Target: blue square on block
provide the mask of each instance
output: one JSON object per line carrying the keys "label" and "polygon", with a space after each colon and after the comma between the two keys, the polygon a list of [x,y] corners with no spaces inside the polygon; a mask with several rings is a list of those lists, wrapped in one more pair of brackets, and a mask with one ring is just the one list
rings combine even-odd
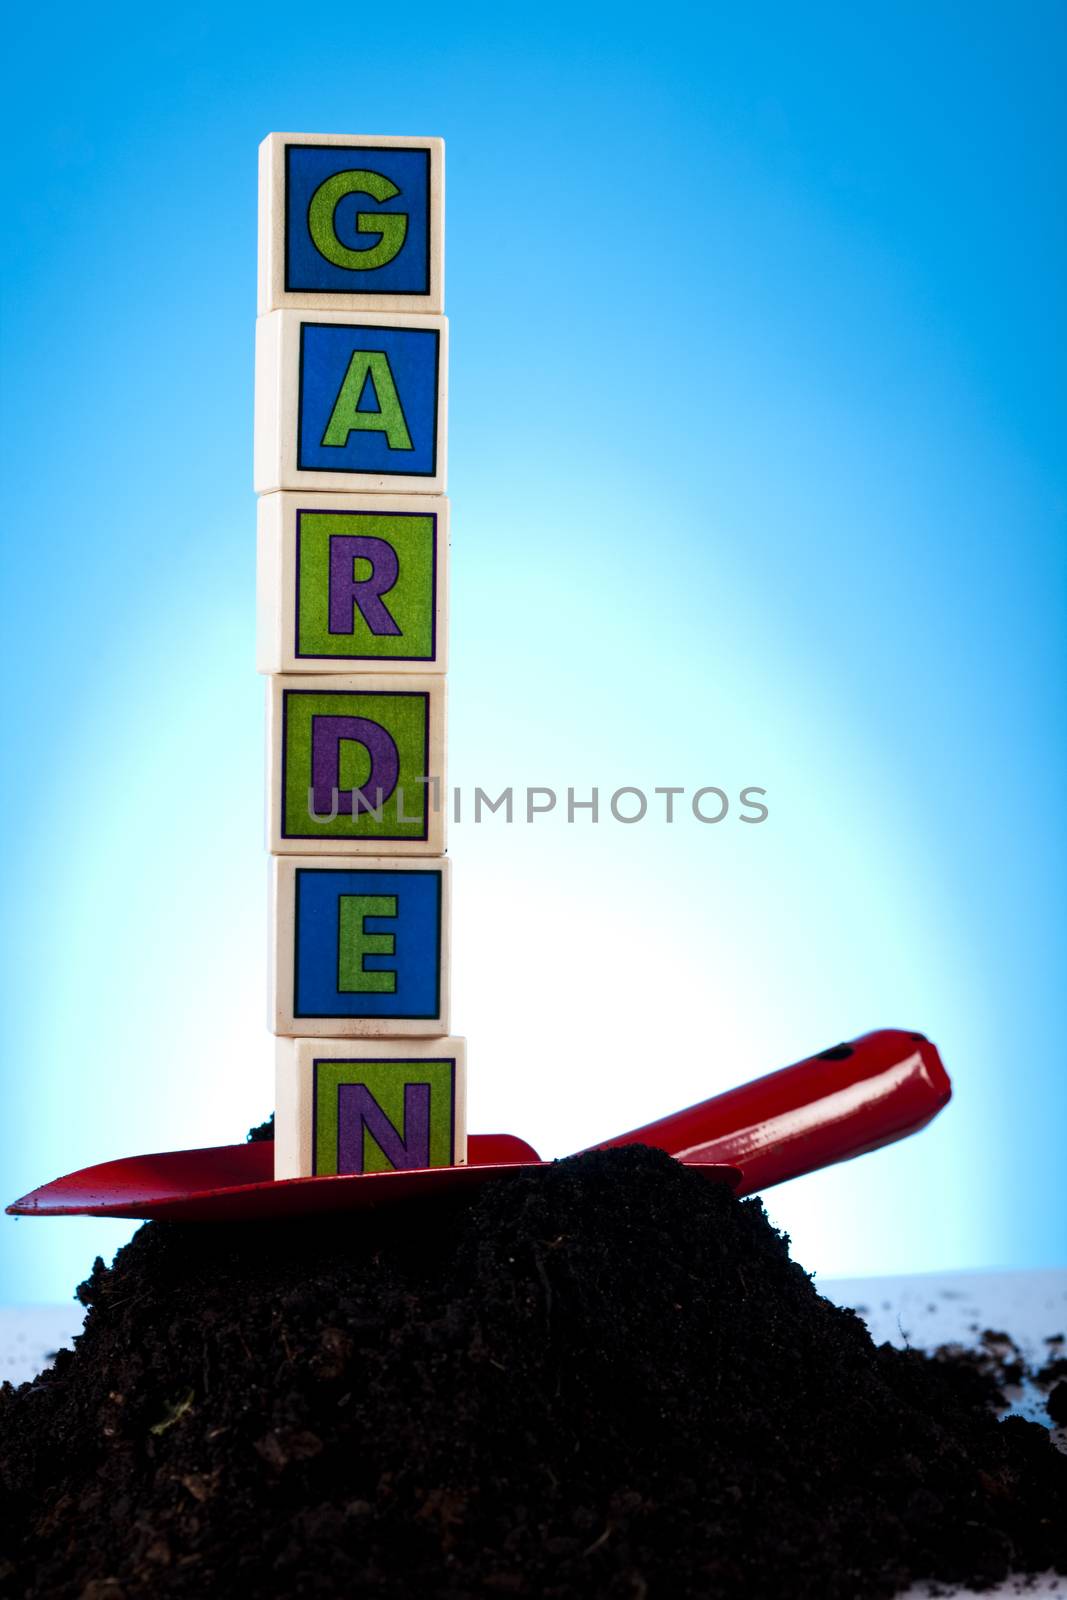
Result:
{"label": "blue square on block", "polygon": [[[300,867],[295,873],[294,1017],[344,1017],[436,1018],[440,1013],[441,985],[441,873],[436,870],[388,871]],[[359,991],[352,977],[354,967],[366,973],[393,974],[395,981],[387,989]],[[383,897],[395,899],[395,914],[386,916],[364,912],[362,902]],[[342,933],[369,946],[367,953],[342,948]]]}
{"label": "blue square on block", "polygon": [[300,355],[297,466],[302,470],[406,476],[432,476],[436,473],[440,339],[437,328],[425,329],[303,322],[300,329]]}
{"label": "blue square on block", "polygon": [[[286,145],[285,288],[291,292],[428,295],[430,288],[430,148],[382,148]],[[375,228],[375,217],[384,219],[384,228]]]}

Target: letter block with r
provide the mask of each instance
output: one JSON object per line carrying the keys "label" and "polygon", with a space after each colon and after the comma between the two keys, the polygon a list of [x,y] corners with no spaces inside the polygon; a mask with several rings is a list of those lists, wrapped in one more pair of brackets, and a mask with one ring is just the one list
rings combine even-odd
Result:
{"label": "letter block with r", "polygon": [[257,667],[264,674],[386,671],[401,674],[442,673],[446,670],[449,542],[448,500],[444,497],[415,496],[401,497],[276,493],[259,499],[257,573],[258,608]]}

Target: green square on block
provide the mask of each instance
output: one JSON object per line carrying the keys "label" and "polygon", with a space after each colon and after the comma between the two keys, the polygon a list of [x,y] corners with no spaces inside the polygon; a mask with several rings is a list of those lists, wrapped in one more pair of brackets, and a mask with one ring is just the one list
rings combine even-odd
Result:
{"label": "green square on block", "polygon": [[296,530],[296,657],[361,661],[433,661],[436,654],[437,515],[425,514],[298,510]]}
{"label": "green square on block", "polygon": [[[353,1171],[376,1172],[418,1167],[452,1165],[455,1159],[456,1061],[448,1059],[407,1061],[317,1060],[313,1063],[312,1147],[312,1174],[327,1175]],[[356,1092],[346,1097],[346,1088]]]}
{"label": "green square on block", "polygon": [[[283,690],[282,837],[399,840],[427,839],[430,796],[428,783],[430,716],[430,697],[425,691],[339,691]],[[329,821],[336,793],[339,813]],[[353,790],[360,791],[363,798],[352,799]]]}

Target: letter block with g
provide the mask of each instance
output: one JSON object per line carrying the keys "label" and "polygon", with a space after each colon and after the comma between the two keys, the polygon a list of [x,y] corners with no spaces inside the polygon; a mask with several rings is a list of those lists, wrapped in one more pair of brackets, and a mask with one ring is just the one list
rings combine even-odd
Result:
{"label": "letter block with g", "polygon": [[288,134],[270,134],[260,146],[259,313],[285,308],[440,312],[443,308],[443,252],[444,144],[437,138]]}

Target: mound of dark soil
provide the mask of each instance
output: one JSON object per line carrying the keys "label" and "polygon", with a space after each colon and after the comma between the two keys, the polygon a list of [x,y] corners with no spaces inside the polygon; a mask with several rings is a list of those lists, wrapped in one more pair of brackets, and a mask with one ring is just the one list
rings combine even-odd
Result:
{"label": "mound of dark soil", "polygon": [[581,1157],[495,1182],[470,1199],[289,1226],[144,1226],[108,1270],[99,1262],[80,1294],[91,1310],[77,1347],[34,1383],[0,1395],[0,1479],[7,1497],[3,1594],[110,1600],[156,1597],[507,1596],[635,1600],[843,1600],[892,1595],[914,1577],[988,1582],[1012,1570],[1067,1569],[1067,1464],[1040,1425],[994,1415],[995,1383],[973,1365],[874,1346],[859,1318],[822,1300],[756,1201],[742,1202],[656,1151],[635,1147]]}

